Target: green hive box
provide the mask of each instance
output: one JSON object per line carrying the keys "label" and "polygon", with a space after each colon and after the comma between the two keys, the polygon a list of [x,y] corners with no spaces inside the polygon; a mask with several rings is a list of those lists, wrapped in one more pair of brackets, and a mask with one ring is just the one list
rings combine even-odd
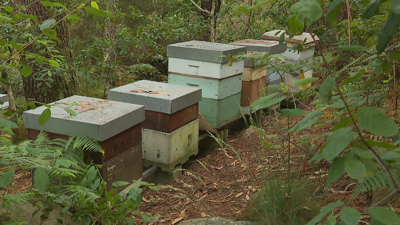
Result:
{"label": "green hive box", "polygon": [[224,99],[218,100],[206,98],[203,98],[199,105],[199,112],[210,125],[215,128],[220,128],[240,118],[241,118],[240,106],[241,96],[240,92]]}

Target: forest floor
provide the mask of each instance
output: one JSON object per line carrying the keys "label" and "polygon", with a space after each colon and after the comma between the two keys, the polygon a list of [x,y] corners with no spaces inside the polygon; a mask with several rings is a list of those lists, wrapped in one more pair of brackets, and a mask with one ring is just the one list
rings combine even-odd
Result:
{"label": "forest floor", "polygon": [[[198,155],[191,157],[189,161],[183,165],[183,175],[174,181],[166,184],[157,185],[161,191],[155,191],[145,188],[142,194],[142,206],[138,209],[144,213],[150,213],[156,224],[178,224],[182,221],[198,218],[221,217],[236,220],[255,220],[255,208],[259,208],[260,198],[253,196],[265,187],[272,188],[271,192],[276,193],[274,202],[281,197],[286,198],[301,199],[291,208],[286,208],[281,210],[301,210],[309,212],[302,220],[307,221],[317,214],[321,206],[340,200],[362,211],[382,196],[385,192],[357,195],[350,201],[357,182],[344,175],[336,182],[326,189],[326,177],[330,164],[325,161],[315,164],[307,162],[330,136],[318,136],[328,131],[321,124],[292,134],[291,138],[290,152],[288,142],[279,133],[286,134],[288,117],[283,117],[279,115],[268,115],[264,113],[261,130],[245,127],[229,131],[229,137],[224,148],[218,147],[213,150],[200,150]],[[8,186],[5,191],[12,193],[28,190],[32,185],[30,173],[25,171],[18,171],[13,181],[13,185]],[[276,179],[287,180],[279,186],[284,190],[279,197],[279,190],[272,190],[273,186],[267,184]],[[400,202],[397,196],[389,205],[395,212],[399,213]],[[276,216],[279,208],[275,205],[269,213],[267,208],[261,213]],[[360,224],[368,224],[370,218],[364,213]],[[131,215],[137,219],[138,224],[144,224],[140,215]],[[297,119],[292,117],[289,122],[289,126],[293,126]],[[288,170],[288,158],[290,153],[290,174]],[[294,187],[285,193],[287,185]],[[328,110],[325,115],[328,119],[331,115]],[[287,181],[289,173],[292,181]],[[265,218],[263,223],[268,224]]]}

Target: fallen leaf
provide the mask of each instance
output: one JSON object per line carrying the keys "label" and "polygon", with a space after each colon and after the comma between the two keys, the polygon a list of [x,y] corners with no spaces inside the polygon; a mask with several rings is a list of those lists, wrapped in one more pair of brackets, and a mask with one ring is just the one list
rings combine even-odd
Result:
{"label": "fallen leaf", "polygon": [[81,109],[87,106],[88,104],[89,106],[89,102],[85,101],[86,102],[82,102],[84,103],[78,107],[77,110]]}
{"label": "fallen leaf", "polygon": [[246,195],[246,200],[248,200],[249,202],[250,198],[249,195]]}
{"label": "fallen leaf", "polygon": [[142,199],[144,202],[149,203],[150,201],[143,196]]}
{"label": "fallen leaf", "polygon": [[203,218],[208,217],[208,215],[202,212],[200,213]]}
{"label": "fallen leaf", "polygon": [[172,225],[173,225],[181,221],[182,220],[184,219],[181,217],[180,217],[178,218],[173,221],[172,220]]}
{"label": "fallen leaf", "polygon": [[242,192],[241,192],[236,195],[235,196],[236,198],[242,195],[244,193]]}
{"label": "fallen leaf", "polygon": [[220,170],[224,167],[222,166],[220,167],[216,167],[217,170]]}

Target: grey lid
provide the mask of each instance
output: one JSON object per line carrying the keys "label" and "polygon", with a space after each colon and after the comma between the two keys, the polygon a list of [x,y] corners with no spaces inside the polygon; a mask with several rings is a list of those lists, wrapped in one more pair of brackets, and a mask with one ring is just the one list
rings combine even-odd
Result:
{"label": "grey lid", "polygon": [[265,40],[243,39],[245,40],[242,40],[230,43],[230,44],[235,45],[246,46],[248,52],[262,52],[274,54],[277,54],[285,52],[287,48],[287,43],[278,44],[280,43],[278,42],[273,42]]}
{"label": "grey lid", "polygon": [[167,46],[167,56],[169,57],[194,60],[207,62],[226,63],[230,61],[228,57],[219,58],[217,61],[216,59],[221,56],[235,55],[247,51],[245,46],[237,46],[226,44],[217,43],[201,41],[190,41],[186,42],[173,44]]}
{"label": "grey lid", "polygon": [[[195,88],[184,86],[164,83],[144,80],[122,86],[109,90],[108,97],[111,100],[144,105],[146,110],[164,113],[168,114],[172,114],[180,110],[188,107],[201,101],[202,97],[202,93],[200,88]],[[139,92],[141,91],[148,91],[146,92]]]}
{"label": "grey lid", "polygon": [[9,101],[9,96],[6,94],[0,94],[0,102],[4,102]]}
{"label": "grey lid", "polygon": [[[67,135],[83,135],[91,137],[98,141],[103,141],[120,133],[144,121],[145,119],[145,113],[144,106],[93,98],[75,95],[58,101],[56,103],[65,103],[69,105],[61,104],[50,108],[51,112],[51,117],[47,123],[41,126],[37,122],[40,115],[48,107],[42,106],[32,110],[24,111],[25,127],[30,129],[41,130],[53,133]],[[68,108],[71,109],[77,113],[77,116],[72,116],[64,110]]]}

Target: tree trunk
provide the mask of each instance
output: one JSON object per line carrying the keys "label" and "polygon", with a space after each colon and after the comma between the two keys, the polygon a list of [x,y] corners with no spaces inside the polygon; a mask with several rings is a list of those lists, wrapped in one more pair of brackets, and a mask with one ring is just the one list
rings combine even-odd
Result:
{"label": "tree trunk", "polygon": [[[103,74],[108,72],[110,76],[111,75],[113,71],[110,71],[110,70],[112,66],[116,59],[116,55],[114,51],[115,45],[116,23],[116,21],[112,19],[115,15],[116,11],[116,5],[118,4],[119,0],[108,0],[107,3],[106,7],[106,11],[110,12],[111,16],[111,18],[106,21],[104,35],[104,39],[106,43],[109,43],[107,47],[103,49],[104,61],[103,61],[105,65],[108,69],[109,71],[102,71]],[[110,83],[114,81],[115,84],[115,79],[112,79],[109,77],[107,75],[104,81],[103,98],[105,98],[105,94],[107,89],[109,88]]]}
{"label": "tree trunk", "polygon": [[201,0],[201,8],[210,12],[210,14],[202,13],[203,16],[205,20],[210,19],[210,29],[204,34],[203,39],[213,42],[216,42],[215,36],[216,37],[217,18],[216,14],[219,12],[221,4],[221,0]]}
{"label": "tree trunk", "polygon": [[[29,61],[25,60],[33,69],[31,76],[27,77],[23,77],[23,83],[25,96],[26,100],[32,100],[44,103],[49,103],[79,93],[79,81],[76,73],[72,68],[74,56],[72,51],[69,46],[69,32],[68,27],[65,21],[61,21],[56,27],[57,35],[60,41],[55,41],[55,49],[59,51],[59,54],[63,56],[65,60],[61,63],[69,65],[63,68],[67,70],[60,73],[52,73],[51,79],[53,79],[53,82],[46,82],[37,79],[42,69],[50,69],[50,67],[41,66],[37,63],[30,63]],[[51,17],[50,13],[39,1],[33,0],[13,0],[14,6],[21,5],[29,6],[24,13],[35,16],[37,16],[39,24]],[[38,49],[33,45],[29,45],[26,50],[30,52],[41,54],[43,54],[38,52],[43,49]],[[36,29],[37,35],[41,33],[40,29]],[[57,17],[56,20],[59,20],[63,17]],[[48,53],[45,57],[51,57]],[[45,79],[49,78],[46,74]]]}

